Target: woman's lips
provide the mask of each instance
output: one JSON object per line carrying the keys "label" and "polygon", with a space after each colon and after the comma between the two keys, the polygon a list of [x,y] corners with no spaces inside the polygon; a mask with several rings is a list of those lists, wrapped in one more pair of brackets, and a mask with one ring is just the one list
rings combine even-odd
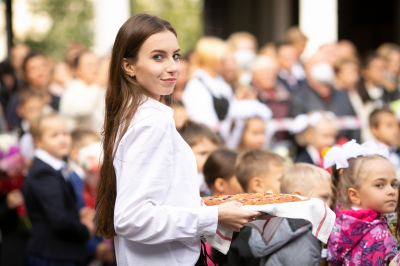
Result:
{"label": "woman's lips", "polygon": [[175,78],[170,78],[168,79],[161,79],[162,81],[168,83],[168,84],[172,84],[176,82],[177,79]]}

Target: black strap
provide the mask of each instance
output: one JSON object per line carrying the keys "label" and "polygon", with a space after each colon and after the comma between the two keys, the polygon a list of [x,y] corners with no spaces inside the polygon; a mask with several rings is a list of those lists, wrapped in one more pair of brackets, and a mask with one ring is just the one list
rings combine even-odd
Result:
{"label": "black strap", "polygon": [[207,252],[205,244],[201,239],[201,251],[199,259],[195,265],[196,266],[208,266],[207,262],[207,258],[211,260],[214,266],[216,266],[215,262],[214,261],[211,257]]}
{"label": "black strap", "polygon": [[224,120],[228,112],[229,105],[229,101],[224,97],[219,98],[215,97],[212,91],[202,78],[198,77],[198,79],[203,85],[206,89],[211,95],[213,99],[213,104],[219,120],[220,121]]}

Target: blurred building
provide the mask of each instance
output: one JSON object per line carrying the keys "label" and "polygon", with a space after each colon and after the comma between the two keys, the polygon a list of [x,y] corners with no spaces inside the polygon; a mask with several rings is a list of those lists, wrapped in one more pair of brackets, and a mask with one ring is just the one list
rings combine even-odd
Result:
{"label": "blurred building", "polygon": [[369,50],[375,49],[384,42],[391,42],[400,43],[400,19],[398,15],[400,10],[400,1],[394,0],[377,1],[372,0],[257,0],[204,0],[204,34],[218,36],[225,39],[232,33],[239,31],[248,31],[256,36],[261,46],[272,41],[283,41],[285,32],[291,25],[298,25],[309,38],[309,43],[305,53],[311,53],[322,44],[344,39],[348,39],[354,42],[362,54]]}

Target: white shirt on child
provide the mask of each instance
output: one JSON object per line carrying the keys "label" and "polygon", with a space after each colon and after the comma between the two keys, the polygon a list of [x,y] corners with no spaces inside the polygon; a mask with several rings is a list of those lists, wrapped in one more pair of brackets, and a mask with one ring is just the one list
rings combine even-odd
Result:
{"label": "white shirt on child", "polygon": [[375,142],[376,142],[379,147],[384,147],[388,149],[389,153],[389,160],[395,168],[396,170],[399,169],[400,165],[400,160],[399,156],[396,152],[397,147],[395,146],[389,146],[381,142],[376,140]]}
{"label": "white shirt on child", "polygon": [[321,161],[321,157],[320,154],[317,149],[310,145],[307,145],[306,148],[306,150],[310,156],[315,165],[319,165]]}
{"label": "white shirt on child", "polygon": [[39,159],[47,164],[53,168],[54,170],[59,171],[61,170],[61,172],[65,180],[69,180],[69,176],[67,170],[67,163],[64,161],[60,159],[55,157],[43,149],[37,148],[35,151],[35,157]]}
{"label": "white shirt on child", "polygon": [[195,157],[191,149],[176,130],[173,118],[173,110],[165,105],[152,99],[148,98],[139,108],[128,130],[117,147],[116,155],[113,163],[116,175],[117,191],[114,214],[114,225],[117,235],[114,240],[117,262],[119,266],[148,265],[194,265],[198,260],[201,248],[200,237],[211,237],[216,234],[218,219],[218,210],[217,206],[209,207],[200,207],[200,202],[197,169]]}
{"label": "white shirt on child", "polygon": [[[233,97],[233,93],[232,89],[222,76],[211,77],[207,72],[201,69],[197,69],[192,75],[192,77],[188,82],[182,94],[182,101],[184,104],[190,119],[195,122],[204,124],[216,131],[219,129],[220,122],[214,107],[213,96],[219,98],[224,97],[230,102]],[[199,80],[200,77],[209,89]],[[213,95],[210,92],[211,91]]]}

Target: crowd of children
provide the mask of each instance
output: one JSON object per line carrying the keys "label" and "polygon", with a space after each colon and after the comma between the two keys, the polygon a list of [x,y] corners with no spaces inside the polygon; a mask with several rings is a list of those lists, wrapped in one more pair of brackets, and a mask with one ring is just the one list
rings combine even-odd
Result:
{"label": "crowd of children", "polygon": [[[317,198],[325,202],[336,214],[335,225],[326,246],[311,234],[311,224],[303,220],[285,219],[267,247],[259,233],[250,227],[234,232],[229,252],[225,255],[207,246],[208,252],[217,265],[358,265],[400,265],[400,257],[397,253],[397,240],[400,236],[398,177],[400,172],[399,141],[399,119],[400,47],[394,44],[384,44],[377,51],[360,60],[354,46],[348,40],[323,46],[304,65],[300,60],[307,38],[294,26],[288,31],[287,42],[267,45],[258,50],[257,40],[247,32],[235,33],[226,41],[213,37],[203,37],[192,52],[181,58],[181,73],[173,95],[164,97],[162,101],[173,108],[176,129],[195,154],[200,196],[214,196],[268,191]],[[3,191],[4,169],[0,169],[0,227],[1,233],[0,266],[17,265],[65,266],[80,265],[115,265],[113,241],[95,235],[94,215],[96,186],[102,161],[101,147],[105,89],[109,57],[99,58],[82,45],[73,44],[66,50],[66,62],[56,62],[46,55],[32,51],[25,45],[14,45],[11,58],[0,64],[0,133],[17,135],[19,151],[23,158],[23,185],[10,191]],[[292,117],[289,127],[272,127],[270,120]],[[29,223],[21,227],[20,206],[26,206]],[[341,124],[343,116],[351,116],[356,127],[348,129]],[[0,163],[9,146],[0,142]]]}

